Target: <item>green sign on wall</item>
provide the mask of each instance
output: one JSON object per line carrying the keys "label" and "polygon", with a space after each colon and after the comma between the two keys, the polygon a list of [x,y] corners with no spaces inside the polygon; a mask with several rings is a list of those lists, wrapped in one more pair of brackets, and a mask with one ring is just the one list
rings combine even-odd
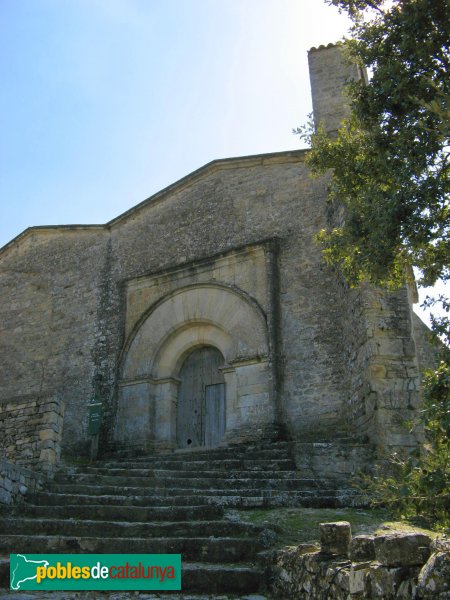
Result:
{"label": "green sign on wall", "polygon": [[97,435],[99,434],[102,418],[103,410],[101,402],[97,402],[89,405],[89,416],[88,431],[89,435]]}

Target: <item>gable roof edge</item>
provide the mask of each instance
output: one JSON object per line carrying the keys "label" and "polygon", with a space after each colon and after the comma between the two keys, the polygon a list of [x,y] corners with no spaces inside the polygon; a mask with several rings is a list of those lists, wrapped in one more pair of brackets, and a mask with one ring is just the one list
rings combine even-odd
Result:
{"label": "gable roof edge", "polygon": [[220,159],[216,159],[204,165],[173,183],[145,199],[106,223],[106,227],[112,227],[133,214],[139,211],[149,204],[152,204],[164,198],[169,193],[187,186],[194,181],[210,172],[235,167],[244,166],[263,164],[266,162],[276,162],[282,159],[294,159],[297,161],[305,156],[309,149],[302,149],[298,150],[284,151],[279,152]]}
{"label": "gable roof edge", "polygon": [[79,230],[108,230],[147,206],[165,198],[169,193],[187,186],[197,179],[215,171],[235,167],[245,167],[251,165],[261,165],[268,163],[284,162],[288,161],[297,162],[305,157],[308,149],[294,150],[226,158],[213,160],[145,199],[106,223],[102,224],[44,225],[28,227],[0,248],[0,256],[12,247],[20,243],[34,233],[62,230],[70,231]]}

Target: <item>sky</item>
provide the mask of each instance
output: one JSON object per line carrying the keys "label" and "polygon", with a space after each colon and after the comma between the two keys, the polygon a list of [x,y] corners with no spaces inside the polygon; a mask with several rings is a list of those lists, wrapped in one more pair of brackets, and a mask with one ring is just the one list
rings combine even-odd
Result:
{"label": "sky", "polygon": [[28,227],[38,225],[104,223],[177,180],[214,159],[296,149],[302,145],[291,129],[305,122],[312,111],[306,52],[313,46],[338,41],[348,32],[350,21],[322,0],[0,0],[0,248]]}

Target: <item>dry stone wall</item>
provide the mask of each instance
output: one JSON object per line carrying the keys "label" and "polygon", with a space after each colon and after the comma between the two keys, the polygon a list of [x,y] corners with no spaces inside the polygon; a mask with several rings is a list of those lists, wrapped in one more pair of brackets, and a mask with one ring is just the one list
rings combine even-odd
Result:
{"label": "dry stone wall", "polygon": [[271,563],[271,591],[279,600],[294,598],[301,600],[386,600],[442,600],[450,598],[450,546],[440,543],[432,543],[428,536],[418,533],[398,533],[375,536],[365,535],[352,537],[349,522],[321,524],[321,546],[319,550],[306,545],[279,551]]}
{"label": "dry stone wall", "polygon": [[34,493],[43,489],[46,480],[46,476],[31,470],[12,463],[4,459],[0,459],[0,504],[15,504],[29,494]]}

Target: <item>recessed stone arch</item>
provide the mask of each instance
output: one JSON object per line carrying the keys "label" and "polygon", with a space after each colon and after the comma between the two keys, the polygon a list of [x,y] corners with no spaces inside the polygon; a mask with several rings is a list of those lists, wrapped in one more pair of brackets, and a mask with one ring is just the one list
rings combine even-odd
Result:
{"label": "recessed stone arch", "polygon": [[270,349],[265,315],[256,303],[238,290],[215,284],[191,286],[179,289],[159,301],[142,317],[132,333],[124,351],[119,386],[118,407],[115,436],[117,442],[165,448],[175,447],[176,411],[180,367],[185,357],[195,348],[210,346],[219,350],[225,359],[223,371],[226,382],[226,438],[231,439],[255,428],[264,421],[273,422],[275,413],[271,389],[272,378],[269,359]]}
{"label": "recessed stone arch", "polygon": [[131,379],[144,376],[158,377],[161,368],[157,358],[164,356],[164,344],[173,343],[175,337],[190,329],[192,337],[204,335],[220,337],[220,331],[228,336],[229,344],[223,353],[226,361],[231,362],[241,359],[267,356],[269,351],[266,321],[261,309],[243,294],[225,286],[213,285],[198,285],[180,289],[166,297],[152,308],[138,324],[131,336],[123,362],[122,379]]}

